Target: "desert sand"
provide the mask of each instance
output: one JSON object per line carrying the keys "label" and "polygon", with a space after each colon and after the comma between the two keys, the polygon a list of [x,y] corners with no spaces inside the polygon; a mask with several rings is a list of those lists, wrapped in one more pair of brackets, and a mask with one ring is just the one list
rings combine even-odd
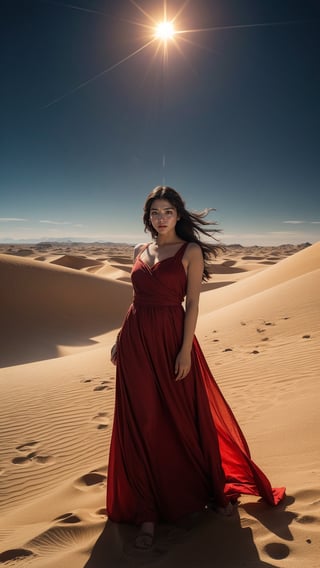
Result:
{"label": "desert sand", "polygon": [[1,300],[0,399],[1,446],[0,463],[0,563],[7,567],[62,568],[137,568],[141,566],[201,568],[320,568],[320,397],[319,382],[320,360],[320,242],[309,246],[250,247],[230,246],[212,264],[212,279],[203,286],[196,334],[215,377],[246,435],[254,459],[266,473],[274,486],[287,486],[287,497],[278,507],[272,508],[258,498],[242,496],[233,517],[224,517],[209,510],[174,525],[158,526],[154,548],[147,552],[138,552],[132,547],[137,528],[108,521],[105,514],[105,487],[115,391],[115,368],[109,360],[109,352],[132,297],[130,278],[133,246],[123,245],[42,243],[38,245],[0,245],[0,296]]}

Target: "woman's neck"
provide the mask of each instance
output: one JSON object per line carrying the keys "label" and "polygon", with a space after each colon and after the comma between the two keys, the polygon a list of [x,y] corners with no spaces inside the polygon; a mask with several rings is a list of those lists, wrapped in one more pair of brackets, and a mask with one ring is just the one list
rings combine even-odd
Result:
{"label": "woman's neck", "polygon": [[158,247],[172,245],[177,244],[181,242],[182,243],[183,241],[175,234],[171,236],[160,236],[160,239],[158,235],[157,240],[156,238],[155,243]]}

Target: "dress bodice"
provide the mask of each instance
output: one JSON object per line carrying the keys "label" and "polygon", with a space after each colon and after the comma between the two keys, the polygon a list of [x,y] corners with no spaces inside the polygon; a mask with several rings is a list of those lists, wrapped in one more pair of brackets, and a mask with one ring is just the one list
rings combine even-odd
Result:
{"label": "dress bodice", "polygon": [[187,280],[185,270],[182,261],[183,256],[188,243],[186,241],[179,249],[176,254],[157,262],[151,267],[141,259],[141,254],[137,257],[132,270],[131,277],[134,290],[134,305],[140,305],[167,306],[181,305],[186,293],[186,284]]}

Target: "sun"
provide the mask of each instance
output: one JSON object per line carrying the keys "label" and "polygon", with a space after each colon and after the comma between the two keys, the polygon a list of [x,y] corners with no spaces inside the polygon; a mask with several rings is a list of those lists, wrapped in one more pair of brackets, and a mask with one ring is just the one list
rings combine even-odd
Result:
{"label": "sun", "polygon": [[173,22],[168,21],[164,21],[159,23],[156,27],[155,33],[155,37],[164,41],[171,39],[172,39],[175,34],[175,31]]}

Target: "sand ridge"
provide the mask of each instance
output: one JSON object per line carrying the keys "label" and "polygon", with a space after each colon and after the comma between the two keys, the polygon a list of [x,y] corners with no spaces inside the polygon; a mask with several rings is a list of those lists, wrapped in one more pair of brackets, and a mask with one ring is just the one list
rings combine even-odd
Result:
{"label": "sand ridge", "polygon": [[232,407],[247,437],[253,456],[276,485],[287,485],[287,500],[274,510],[253,497],[242,497],[233,518],[223,518],[210,510],[175,525],[160,525],[154,549],[146,554],[139,553],[132,547],[136,528],[105,522],[105,487],[114,402],[115,369],[109,360],[109,351],[132,296],[131,286],[119,274],[129,276],[132,260],[132,247],[90,245],[25,247],[19,251],[3,247],[0,257],[0,294],[3,299],[1,316],[0,423],[1,433],[0,490],[0,562],[5,566],[25,566],[39,568],[87,568],[147,566],[201,568],[254,568],[301,567],[318,568],[320,551],[319,531],[320,523],[319,387],[320,242],[308,247],[230,247],[212,265],[213,281],[202,288],[197,336],[218,383]]}

